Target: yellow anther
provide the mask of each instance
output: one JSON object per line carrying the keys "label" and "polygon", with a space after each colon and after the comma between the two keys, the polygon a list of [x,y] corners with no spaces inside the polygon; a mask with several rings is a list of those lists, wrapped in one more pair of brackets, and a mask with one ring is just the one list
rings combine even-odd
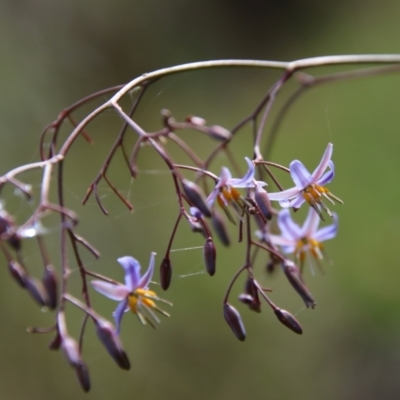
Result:
{"label": "yellow anther", "polygon": [[134,294],[141,296],[157,297],[156,293],[153,291],[147,289],[143,289],[139,288],[135,290]]}
{"label": "yellow anther", "polygon": [[330,191],[324,187],[320,186],[315,184],[314,186],[317,191],[321,193],[327,193]]}
{"label": "yellow anther", "polygon": [[229,190],[225,189],[222,190],[222,195],[225,199],[228,202],[232,200],[231,192]]}
{"label": "yellow anther", "polygon": [[223,198],[222,199],[222,195],[218,195],[217,197],[217,201],[220,207],[224,209],[226,206],[226,205]]}
{"label": "yellow anther", "polygon": [[129,307],[133,313],[137,313],[138,303],[140,303],[151,308],[157,308],[157,307],[154,301],[149,298],[149,297],[153,297],[157,298],[157,294],[153,291],[139,288],[129,295],[128,301]]}
{"label": "yellow anther", "polygon": [[230,190],[231,197],[232,197],[237,203],[238,201],[241,197],[241,193],[236,189],[232,187]]}
{"label": "yellow anther", "polygon": [[138,297],[132,293],[132,294],[129,295],[128,301],[129,307],[133,313],[137,313],[137,309]]}
{"label": "yellow anther", "polygon": [[153,300],[151,300],[147,298],[142,298],[141,301],[143,304],[149,307],[153,308],[157,308],[157,307]]}
{"label": "yellow anther", "polygon": [[323,248],[322,244],[318,241],[314,239],[307,238],[303,238],[299,240],[298,240],[296,244],[295,252],[296,256],[301,263],[304,261],[306,252],[309,251],[312,256],[317,259],[322,259],[322,252]]}
{"label": "yellow anther", "polygon": [[322,220],[324,220],[321,211],[322,208],[328,215],[332,217],[333,215],[329,209],[322,200],[323,197],[333,204],[335,204],[333,200],[335,200],[342,204],[344,202],[335,196],[327,189],[325,187],[314,184],[308,186],[302,191],[302,195],[304,199],[317,213]]}

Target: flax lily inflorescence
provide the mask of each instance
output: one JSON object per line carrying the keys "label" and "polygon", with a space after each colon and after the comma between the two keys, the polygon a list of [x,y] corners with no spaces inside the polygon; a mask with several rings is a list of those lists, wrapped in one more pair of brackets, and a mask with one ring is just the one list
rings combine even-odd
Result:
{"label": "flax lily inflorescence", "polygon": [[[126,84],[93,93],[61,111],[42,133],[39,146],[40,161],[18,166],[0,177],[0,189],[5,185],[13,187],[28,200],[35,198],[37,205],[26,221],[20,221],[4,209],[0,216],[0,250],[6,258],[10,275],[41,307],[45,306],[57,312],[56,323],[45,329],[35,328],[31,332],[54,332],[51,349],[62,348],[77,372],[84,391],[90,389],[88,371],[82,359],[82,346],[88,318],[83,321],[79,340],[71,340],[66,329],[61,330],[67,302],[75,304],[94,321],[99,338],[120,367],[128,369],[129,365],[122,350],[119,335],[123,314],[130,309],[145,324],[157,325],[158,313],[169,315],[155,304],[162,300],[149,288],[154,269],[154,253],[148,269],[142,276],[139,263],[129,256],[118,259],[125,271],[125,283],[121,284],[88,269],[81,256],[81,246],[98,259],[101,253],[78,233],[78,216],[69,206],[71,202],[67,195],[70,191],[66,165],[72,165],[75,152],[70,150],[83,138],[93,144],[98,137],[94,121],[110,112],[114,112],[116,139],[89,185],[82,203],[94,198],[103,214],[108,215],[101,192],[103,182],[129,210],[134,210],[130,198],[114,181],[112,165],[122,151],[127,173],[134,179],[140,179],[144,148],[149,144],[168,170],[178,207],[176,221],[172,227],[160,267],[161,289],[168,289],[173,276],[175,237],[181,222],[186,219],[194,232],[201,232],[206,240],[203,253],[207,272],[213,276],[216,270],[218,249],[214,244],[214,232],[225,246],[242,246],[244,257],[229,283],[223,300],[225,320],[240,340],[245,340],[246,331],[239,312],[229,303],[231,290],[239,277],[247,281],[239,300],[255,312],[264,312],[263,300],[267,303],[281,323],[296,333],[302,333],[300,325],[290,313],[275,306],[269,298],[269,290],[257,281],[258,264],[266,265],[269,273],[279,265],[292,286],[302,298],[307,308],[314,308],[316,303],[297,264],[303,265],[305,257],[320,260],[323,254],[322,242],[334,237],[337,232],[337,216],[328,209],[327,202],[343,202],[325,187],[333,180],[335,172],[332,160],[333,145],[329,143],[318,166],[311,174],[300,160],[293,160],[288,168],[270,160],[267,154],[272,148],[278,127],[289,107],[307,88],[343,79],[399,71],[400,55],[353,55],[320,57],[287,62],[244,60],[218,60],[174,66],[143,74]],[[162,125],[155,131],[149,131],[136,116],[147,94],[146,90],[154,83],[167,76],[185,71],[234,66],[282,69],[282,75],[268,90],[252,111],[230,130],[217,125],[208,126],[203,118],[189,116],[180,121],[172,116],[172,112],[162,112]],[[60,218],[59,262],[52,265],[43,235],[50,232],[40,223],[47,214],[57,214]],[[95,290],[119,303],[114,314],[116,328],[93,310],[87,277],[95,277],[92,285]],[[44,268],[42,279],[37,279],[26,265],[30,258],[23,255],[25,240],[36,237]],[[226,166],[218,177],[210,166],[220,157],[225,157],[238,170],[236,156],[244,157],[243,148],[248,148],[247,173],[236,179]],[[310,74],[313,67],[364,64],[366,68],[317,77]],[[79,268],[82,283],[81,302],[71,296],[69,281],[71,267]],[[295,74],[301,86],[281,107],[276,102],[286,84]],[[275,175],[275,167],[290,172],[295,187],[284,190]],[[31,186],[22,181],[21,174],[34,169],[43,171],[41,183]],[[298,225],[293,221],[290,212],[299,209],[306,202],[310,208],[306,223]],[[221,206],[230,221],[237,225],[235,240],[231,240],[223,217],[217,211],[216,203]],[[77,122],[75,114],[85,110],[89,103],[105,97],[106,101]],[[268,193],[263,180],[266,173],[279,189]],[[179,135],[182,130],[195,130],[198,147],[190,142],[192,136]],[[318,228],[325,215],[333,217],[333,224]],[[66,138],[61,131],[69,120],[73,126]],[[239,135],[244,139],[242,149],[231,145]],[[254,240],[254,222],[261,232],[261,241]],[[196,172],[195,182],[186,180],[186,171]],[[152,217],[149,225],[158,230],[161,225]],[[285,209],[280,212],[271,206],[270,200]],[[174,142],[179,150],[175,154],[167,142]],[[366,66],[372,63],[387,64],[380,68]],[[141,241],[150,241],[147,236],[132,245],[139,247]],[[236,135],[248,129],[254,134]],[[208,181],[211,177],[214,183],[210,191]],[[297,73],[307,67],[307,75]],[[275,235],[276,222],[281,233]],[[206,150],[208,140],[213,148]],[[271,120],[275,114],[277,120],[275,124]],[[67,251],[69,244],[74,252]],[[294,262],[288,254],[294,254]]]}

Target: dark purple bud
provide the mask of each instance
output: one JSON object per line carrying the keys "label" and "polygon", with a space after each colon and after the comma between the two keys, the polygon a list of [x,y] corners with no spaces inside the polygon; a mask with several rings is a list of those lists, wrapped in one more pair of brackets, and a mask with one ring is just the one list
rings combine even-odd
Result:
{"label": "dark purple bud", "polygon": [[266,268],[267,273],[271,274],[274,273],[276,265],[272,260],[267,263]]}
{"label": "dark purple bud", "polygon": [[209,275],[212,276],[215,274],[216,268],[216,249],[214,244],[211,238],[208,238],[205,243],[204,247],[203,248],[203,252],[206,269]]}
{"label": "dark purple bud", "polygon": [[253,303],[254,299],[251,295],[243,293],[241,294],[240,294],[238,298],[241,303],[242,301],[242,303],[250,306]]}
{"label": "dark purple bud", "polygon": [[128,358],[125,352],[122,348],[122,345],[113,325],[109,321],[102,319],[97,319],[95,322],[96,328],[96,332],[101,342],[102,342],[110,356],[112,357],[119,367],[126,370],[130,370],[130,363]]}
{"label": "dark purple bud", "polygon": [[89,374],[88,369],[86,365],[82,360],[81,363],[75,367],[75,369],[77,376],[79,382],[84,392],[89,392],[91,386]]}
{"label": "dark purple bud", "polygon": [[71,365],[71,366],[76,367],[80,365],[83,362],[81,356],[78,343],[76,340],[69,336],[64,336],[61,341],[61,348],[68,361]]}
{"label": "dark purple bud", "polygon": [[254,298],[254,297],[258,296],[258,291],[254,283],[254,281],[253,279],[249,277],[246,281],[245,286],[245,292]]}
{"label": "dark purple bud", "polygon": [[230,245],[230,240],[227,231],[225,223],[220,213],[219,213],[215,210],[212,216],[212,223],[214,230],[216,233],[219,239],[223,245],[228,246]]}
{"label": "dark purple bud", "polygon": [[2,212],[0,215],[0,237],[5,233],[7,232],[10,227],[11,223],[11,221],[8,216],[5,212]]}
{"label": "dark purple bud", "polygon": [[274,311],[279,321],[294,332],[298,334],[302,334],[302,328],[300,324],[295,318],[294,316],[287,311],[282,309],[276,308]]}
{"label": "dark purple bud", "polygon": [[282,268],[287,278],[293,287],[302,298],[307,308],[311,307],[311,309],[315,307],[316,303],[314,299],[305,284],[302,278],[299,270],[293,262],[289,260],[284,260],[286,261],[281,263]]}
{"label": "dark purple bud", "polygon": [[47,265],[45,268],[44,273],[42,278],[42,282],[45,290],[47,294],[47,301],[46,305],[53,310],[57,307],[58,296],[57,298],[57,277],[55,273],[54,269],[52,265]]}
{"label": "dark purple bud", "polygon": [[169,257],[165,257],[162,261],[160,267],[160,280],[161,288],[166,291],[169,287],[171,282],[172,273],[172,269],[171,264]]}
{"label": "dark purple bud", "polygon": [[225,303],[223,307],[224,315],[224,317],[229,326],[235,335],[240,341],[244,341],[246,337],[246,333],[245,328],[242,321],[239,313],[234,307],[227,303]]}
{"label": "dark purple bud", "polygon": [[13,260],[11,260],[8,264],[9,270],[12,276],[18,283],[22,288],[26,288],[26,284],[27,274],[24,268],[17,262]]}
{"label": "dark purple bud", "polygon": [[194,206],[200,210],[203,215],[207,217],[211,217],[211,212],[206,203],[204,199],[205,197],[203,192],[199,186],[193,182],[186,179],[185,178],[182,182],[183,189],[186,196],[192,204]]}
{"label": "dark purple bud", "polygon": [[265,219],[261,217],[262,216],[258,213],[254,214],[254,216],[258,229],[263,233],[263,236],[266,236],[264,235],[266,227]]}
{"label": "dark purple bud", "polygon": [[16,250],[20,250],[21,246],[21,240],[19,236],[15,232],[16,225],[12,217],[8,213],[4,211],[0,211],[0,239],[6,239],[10,246]]}
{"label": "dark purple bud", "polygon": [[254,197],[257,205],[264,218],[268,220],[271,220],[272,216],[272,209],[268,195],[266,191],[262,188],[257,186],[256,189]]}
{"label": "dark purple bud", "polygon": [[22,242],[20,237],[18,234],[14,233],[7,239],[7,241],[12,248],[17,251],[19,251],[21,248],[21,244]]}
{"label": "dark purple bud", "polygon": [[249,305],[250,309],[256,312],[261,312],[261,303],[259,297],[258,290],[252,278],[248,278],[245,285],[245,292],[251,296],[253,300]]}
{"label": "dark purple bud", "polygon": [[209,127],[207,131],[208,135],[212,137],[217,140],[224,141],[231,139],[232,135],[230,131],[223,127],[218,125],[214,125]]}
{"label": "dark purple bud", "polygon": [[62,341],[61,335],[60,335],[58,331],[57,331],[56,335],[49,344],[49,349],[54,350],[58,350],[60,348]]}
{"label": "dark purple bud", "polygon": [[41,283],[35,279],[30,277],[27,277],[25,281],[26,288],[34,300],[38,303],[43,306],[47,306],[48,300],[47,301],[47,296],[43,287]]}

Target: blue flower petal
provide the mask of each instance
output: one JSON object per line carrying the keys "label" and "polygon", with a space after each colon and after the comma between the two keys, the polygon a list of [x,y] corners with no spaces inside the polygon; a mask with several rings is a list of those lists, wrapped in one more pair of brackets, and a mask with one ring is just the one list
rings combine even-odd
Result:
{"label": "blue flower petal", "polygon": [[312,208],[310,206],[307,217],[301,229],[301,237],[306,237],[315,239],[314,235],[318,228],[320,222],[320,218],[316,211]]}
{"label": "blue flower petal", "polygon": [[140,264],[137,260],[132,257],[128,256],[122,257],[117,259],[117,260],[125,270],[125,284],[128,289],[132,292],[138,287],[140,280],[140,268],[141,268]]}
{"label": "blue flower petal", "polygon": [[311,175],[305,166],[299,160],[295,160],[290,163],[290,173],[293,180],[298,190],[302,190],[312,183],[312,177]]}
{"label": "blue flower petal", "polygon": [[317,184],[321,186],[323,186],[331,182],[333,179],[335,175],[334,170],[334,165],[332,161],[329,162],[328,167],[331,169],[325,173],[321,178],[316,181]]}
{"label": "blue flower petal", "polygon": [[337,235],[338,229],[338,217],[336,213],[333,214],[334,222],[334,223],[328,226],[322,228],[316,232],[315,233],[313,239],[314,239],[320,242],[332,239],[333,238]]}
{"label": "blue flower petal", "polygon": [[331,160],[333,149],[333,145],[332,143],[328,143],[327,147],[321,160],[319,164],[312,174],[312,181],[315,182],[319,180],[322,176],[326,169],[328,167]]}
{"label": "blue flower petal", "polygon": [[292,220],[289,209],[284,209],[279,212],[278,217],[278,225],[281,231],[283,237],[291,239],[295,241],[299,240],[302,236],[301,235],[302,233],[300,227]]}
{"label": "blue flower petal", "polygon": [[151,255],[150,259],[149,266],[146,272],[141,278],[139,284],[138,288],[139,287],[146,290],[152,278],[154,272],[154,268],[155,258],[156,253],[152,252]]}
{"label": "blue flower petal", "polygon": [[116,327],[116,331],[118,335],[120,332],[120,327],[122,318],[125,312],[126,310],[127,312],[128,302],[128,297],[127,297],[119,303],[115,311],[114,312],[114,318]]}

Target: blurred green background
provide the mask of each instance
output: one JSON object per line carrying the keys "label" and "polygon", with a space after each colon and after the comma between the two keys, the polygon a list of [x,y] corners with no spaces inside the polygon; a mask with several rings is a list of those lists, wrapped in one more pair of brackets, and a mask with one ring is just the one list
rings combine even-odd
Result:
{"label": "blurred green background", "polygon": [[[221,302],[229,279],[244,260],[243,246],[226,249],[218,245],[218,272],[212,279],[203,273],[201,249],[173,252],[174,279],[168,293],[160,293],[174,303],[170,319],[164,320],[157,331],[142,326],[129,314],[123,320],[123,342],[133,364],[130,372],[117,370],[90,328],[85,339],[85,357],[92,375],[92,392],[83,395],[61,353],[46,350],[51,336],[26,334],[26,326],[52,324],[52,313],[43,313],[9,277],[5,265],[0,272],[0,319],[2,323],[0,347],[0,392],[3,399],[198,399],[396,399],[400,397],[400,269],[400,228],[398,183],[400,136],[400,75],[391,75],[323,86],[307,92],[285,117],[271,160],[286,164],[298,157],[311,169],[317,164],[328,141],[333,141],[337,176],[330,189],[346,203],[335,208],[340,218],[339,237],[325,246],[334,264],[326,266],[326,275],[306,273],[307,282],[319,304],[314,311],[307,310],[280,273],[268,278],[260,261],[258,268],[260,281],[274,289],[273,300],[296,315],[303,325],[304,335],[298,336],[281,326],[266,308],[259,316],[238,305],[249,335],[244,343],[238,342],[223,321]],[[282,1],[207,0],[201,1],[88,1],[0,0],[0,170],[2,174],[19,164],[37,160],[39,133],[63,108],[91,92],[126,81],[146,71],[190,61],[225,58],[246,58],[286,60],[322,55],[356,53],[400,53],[400,3],[394,0]],[[146,148],[140,157],[141,178],[133,183],[117,160],[113,168],[114,183],[134,202],[135,212],[130,214],[102,184],[102,196],[111,216],[104,217],[92,199],[84,209],[79,204],[112,142],[119,119],[112,113],[107,113],[92,127],[95,143],[92,147],[81,140],[70,154],[74,161],[66,165],[69,178],[67,201],[82,217],[78,231],[102,251],[102,258],[95,264],[89,254],[83,254],[86,266],[120,280],[122,276],[116,257],[131,253],[147,266],[150,251],[156,251],[160,261],[178,210],[163,164]],[[174,76],[156,84],[146,97],[139,111],[139,120],[149,131],[160,126],[159,110],[166,106],[180,119],[190,113],[230,128],[250,111],[278,75],[272,71],[220,70]],[[202,239],[182,223],[174,249],[202,246]],[[6,191],[6,204],[19,221],[27,213],[23,201]],[[24,255],[28,265],[40,276],[40,270],[34,242],[27,242]],[[98,310],[110,317],[115,304],[93,294]],[[244,133],[235,145],[240,162],[251,149]],[[70,333],[76,334],[82,315],[70,309]],[[48,219],[56,234],[45,237],[52,248],[57,245],[57,220]],[[37,189],[41,175],[35,171],[24,176]],[[79,278],[73,265],[73,289],[77,291]],[[60,263],[55,252],[52,261]]]}

